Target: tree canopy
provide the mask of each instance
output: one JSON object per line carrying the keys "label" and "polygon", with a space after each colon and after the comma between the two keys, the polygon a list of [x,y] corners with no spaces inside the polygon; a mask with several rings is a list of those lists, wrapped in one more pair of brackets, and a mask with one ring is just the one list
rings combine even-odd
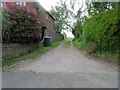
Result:
{"label": "tree canopy", "polygon": [[[73,29],[72,25],[73,25],[74,20],[73,15],[74,17],[74,12],[72,10],[74,9],[74,5],[72,4],[72,0],[70,2],[71,4],[66,3],[66,1],[62,1],[62,0],[60,2],[59,1],[55,7],[52,7],[51,12],[50,10],[51,13],[55,18],[56,19],[55,26],[56,31],[61,32],[63,30]],[[69,6],[70,4],[70,8]]]}

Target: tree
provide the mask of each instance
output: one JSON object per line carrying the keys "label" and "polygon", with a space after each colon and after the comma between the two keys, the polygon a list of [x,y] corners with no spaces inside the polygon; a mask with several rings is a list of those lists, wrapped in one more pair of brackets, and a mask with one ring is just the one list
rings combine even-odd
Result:
{"label": "tree", "polygon": [[88,12],[88,15],[91,16],[99,14],[104,11],[106,11],[112,8],[118,8],[118,2],[98,2],[100,1],[96,2],[98,1],[94,2],[93,2],[89,0],[87,0],[86,4]]}
{"label": "tree", "polygon": [[87,11],[85,10],[87,9],[83,9],[83,3],[85,2],[82,2],[80,6],[79,4],[80,7],[78,9],[76,14],[74,18],[76,19],[76,21],[74,25],[74,30],[72,32],[75,37],[75,39],[80,39],[82,35],[82,26],[83,22],[86,18],[86,16],[82,14]]}
{"label": "tree", "polygon": [[[70,2],[65,2],[68,0],[63,1],[61,0],[58,4],[58,5],[53,8],[52,7],[51,13],[56,19],[55,25],[56,31],[62,32],[60,31],[65,30],[71,30],[73,34],[73,36],[74,34],[76,38],[79,38],[81,36],[82,32],[82,23],[86,17],[83,15],[83,11],[84,12],[87,10],[85,9],[84,11],[83,6],[83,2],[81,3],[80,4],[79,0],[70,0]],[[77,13],[76,10],[76,5],[78,6],[77,9]]]}
{"label": "tree", "polygon": [[73,16],[72,18],[73,14],[73,13],[70,9],[69,10],[67,5],[66,2],[61,0],[58,4],[57,6],[53,7],[52,6],[51,13],[55,18],[56,19],[55,26],[56,31],[61,32],[63,30],[73,29],[72,26],[73,22],[72,24]]}

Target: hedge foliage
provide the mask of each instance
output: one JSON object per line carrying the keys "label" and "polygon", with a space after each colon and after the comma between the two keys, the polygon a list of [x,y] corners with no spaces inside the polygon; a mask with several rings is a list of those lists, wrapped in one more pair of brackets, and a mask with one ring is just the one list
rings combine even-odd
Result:
{"label": "hedge foliage", "polygon": [[120,44],[119,42],[120,40],[119,35],[120,37],[119,25],[120,27],[120,19],[118,15],[118,10],[116,9],[111,9],[113,10],[109,10],[104,12],[99,15],[96,15],[91,17],[86,20],[85,21],[83,24],[82,29],[83,27],[82,40],[83,41],[86,43],[89,42],[93,42],[95,43],[98,50],[108,51],[111,52],[116,52],[114,53],[118,52]]}
{"label": "hedge foliage", "polygon": [[6,6],[3,10],[3,15],[2,13],[3,18],[2,23],[2,33],[3,43],[26,43],[37,42],[39,41],[40,33],[40,18],[35,8],[30,7],[26,6],[15,5],[17,4],[10,2],[8,2],[7,1]]}
{"label": "hedge foliage", "polygon": [[72,32],[75,38],[77,39],[81,38],[82,31],[81,24],[80,23],[76,23],[75,27],[74,28],[75,31]]}
{"label": "hedge foliage", "polygon": [[0,12],[0,22],[2,22],[2,12]]}

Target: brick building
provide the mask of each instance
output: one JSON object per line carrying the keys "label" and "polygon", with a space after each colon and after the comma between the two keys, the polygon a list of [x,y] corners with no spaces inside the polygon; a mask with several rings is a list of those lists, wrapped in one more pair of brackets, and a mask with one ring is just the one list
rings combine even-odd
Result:
{"label": "brick building", "polygon": [[[53,16],[40,5],[41,11],[40,9],[41,13],[41,16],[40,14],[41,18],[40,18],[42,25],[40,27],[44,26],[48,29],[45,30],[45,34],[44,36],[52,37],[52,41],[54,41],[52,42],[64,39],[63,36],[63,35],[56,33],[55,29],[54,28],[55,24],[55,20]],[[11,43],[9,44],[3,44],[2,47],[2,57],[16,56],[24,53],[27,53],[37,47],[38,46],[34,43],[35,44],[25,45],[20,44],[14,43],[16,44]],[[33,2],[12,2],[18,4],[22,6],[27,6],[35,8],[35,3]],[[5,7],[5,3],[1,2],[0,1],[0,5],[1,9],[3,7]]]}
{"label": "brick building", "polygon": [[[55,28],[54,30],[55,22],[55,18],[47,11],[39,4],[39,6],[41,10],[41,16],[40,20],[41,18],[41,23],[42,23],[41,27],[44,26],[48,29],[45,30],[45,32],[44,36],[47,37],[45,36],[49,37],[52,37],[52,41],[55,41],[63,39],[63,36],[60,34],[56,33]],[[12,2],[18,4],[22,6],[27,6],[35,8],[35,2]],[[1,2],[0,5],[0,7],[4,7],[5,5],[6,4]]]}

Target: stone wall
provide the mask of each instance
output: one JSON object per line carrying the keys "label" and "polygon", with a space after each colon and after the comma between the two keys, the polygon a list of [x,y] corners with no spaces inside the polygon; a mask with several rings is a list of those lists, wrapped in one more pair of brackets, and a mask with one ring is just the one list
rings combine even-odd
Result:
{"label": "stone wall", "polygon": [[16,44],[10,43],[12,44],[2,44],[2,58],[5,58],[13,56],[17,56],[21,54],[29,53],[30,52],[34,49],[38,47],[38,46],[37,42],[36,44]]}

